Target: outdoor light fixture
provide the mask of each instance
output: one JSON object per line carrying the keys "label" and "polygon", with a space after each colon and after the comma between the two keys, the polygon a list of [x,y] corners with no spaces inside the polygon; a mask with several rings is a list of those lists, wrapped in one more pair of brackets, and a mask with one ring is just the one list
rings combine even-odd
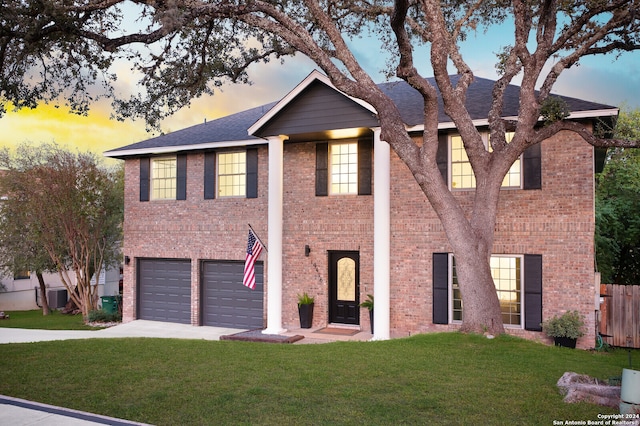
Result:
{"label": "outdoor light fixture", "polygon": [[305,245],[305,256],[308,257],[309,257],[310,253],[311,250],[309,245]]}
{"label": "outdoor light fixture", "polygon": [[124,257],[125,265],[129,265],[130,263],[130,257],[128,256],[126,256]]}

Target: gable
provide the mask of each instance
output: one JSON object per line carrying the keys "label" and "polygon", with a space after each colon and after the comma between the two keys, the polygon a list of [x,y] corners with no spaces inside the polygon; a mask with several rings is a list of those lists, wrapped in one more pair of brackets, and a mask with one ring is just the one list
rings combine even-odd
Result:
{"label": "gable", "polygon": [[255,136],[266,137],[284,134],[289,135],[312,135],[316,138],[317,134],[336,129],[366,128],[379,126],[377,118],[373,113],[338,91],[316,80],[308,86],[263,126],[254,133]]}

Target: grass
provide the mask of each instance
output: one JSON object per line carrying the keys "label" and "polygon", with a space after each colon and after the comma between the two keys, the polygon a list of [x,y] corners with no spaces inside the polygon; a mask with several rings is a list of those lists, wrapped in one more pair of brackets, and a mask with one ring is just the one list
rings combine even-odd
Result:
{"label": "grass", "polygon": [[53,309],[48,316],[43,316],[41,310],[30,310],[28,311],[13,311],[11,312],[5,311],[11,318],[0,320],[0,327],[34,329],[61,330],[91,330],[96,328],[84,324],[82,315],[71,315],[63,314]]}
{"label": "grass", "polygon": [[621,375],[622,369],[628,366],[628,353],[624,350],[601,353],[552,347],[507,336],[490,340],[480,336],[455,333],[415,335],[411,338],[374,342],[341,342],[318,345],[286,345],[225,341],[220,342],[167,339],[109,339],[0,345],[0,393],[16,397],[157,425],[250,424],[284,425],[305,424],[341,424],[550,425],[555,420],[598,420],[598,414],[614,414],[617,410],[584,403],[565,404],[555,384],[566,370],[606,379]]}

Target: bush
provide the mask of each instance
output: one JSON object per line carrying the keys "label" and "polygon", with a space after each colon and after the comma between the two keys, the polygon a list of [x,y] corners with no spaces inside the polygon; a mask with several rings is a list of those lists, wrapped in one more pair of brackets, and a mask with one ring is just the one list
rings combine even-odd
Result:
{"label": "bush", "polygon": [[99,310],[94,310],[89,312],[88,319],[89,322],[107,323],[112,322],[119,322],[123,319],[120,313],[109,313],[101,309]]}
{"label": "bush", "polygon": [[543,330],[549,337],[564,337],[576,339],[584,335],[584,320],[582,315],[577,310],[567,312],[560,317],[556,316],[542,323]]}

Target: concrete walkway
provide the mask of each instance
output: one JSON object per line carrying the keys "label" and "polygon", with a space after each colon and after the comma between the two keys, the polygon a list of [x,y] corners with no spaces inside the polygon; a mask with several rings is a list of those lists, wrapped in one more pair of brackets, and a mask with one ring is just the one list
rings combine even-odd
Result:
{"label": "concrete walkway", "polygon": [[109,425],[123,426],[134,425],[145,425],[140,423],[68,409],[29,401],[17,398],[0,395],[0,425],[25,426],[76,426]]}
{"label": "concrete walkway", "polygon": [[43,330],[10,328],[0,327],[0,344],[9,343],[24,343],[46,341],[97,338],[149,337],[162,338],[201,339],[206,340],[219,340],[220,336],[237,333],[245,330],[205,326],[199,327],[190,325],[141,320],[137,320],[100,330]]}

